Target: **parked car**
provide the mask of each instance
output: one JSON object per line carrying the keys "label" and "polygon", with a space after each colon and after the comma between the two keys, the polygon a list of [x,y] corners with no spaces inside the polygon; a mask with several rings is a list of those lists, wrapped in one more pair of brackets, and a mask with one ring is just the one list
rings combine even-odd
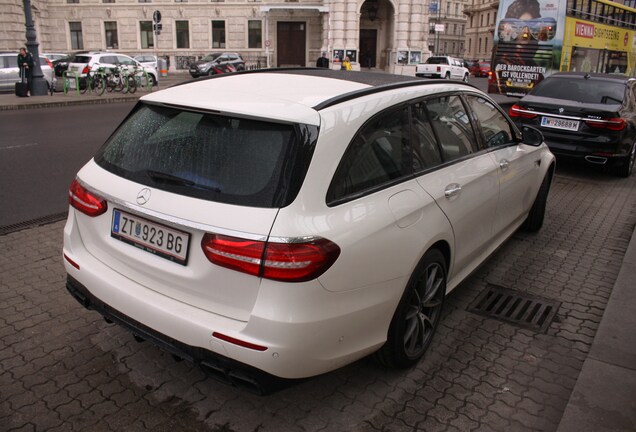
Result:
{"label": "parked car", "polygon": [[245,69],[245,62],[239,54],[235,53],[213,53],[205,56],[200,60],[191,63],[189,70],[190,75],[195,78],[202,76],[220,74],[230,72],[240,71]]}
{"label": "parked car", "polygon": [[[0,53],[0,92],[15,92],[15,83],[21,80],[19,68],[17,62],[17,53],[12,52],[10,53]],[[40,56],[40,66],[45,80],[50,89],[53,73],[52,69],[50,66],[50,62],[46,57]]]}
{"label": "parked car", "polygon": [[89,52],[77,54],[68,62],[68,70],[77,73],[81,76],[85,76],[92,68],[100,66],[101,67],[111,68],[116,66],[119,67],[144,69],[149,74],[153,81],[153,85],[157,85],[158,81],[158,74],[156,69],[151,66],[143,65],[132,57],[122,54],[110,52]]}
{"label": "parked car", "polygon": [[68,54],[56,53],[44,53],[41,55],[47,58],[52,62],[55,60],[57,60],[68,56]]}
{"label": "parked car", "polygon": [[464,65],[464,60],[447,56],[434,56],[428,58],[425,63],[417,64],[415,76],[425,78],[433,78],[456,79],[468,82],[470,73],[468,69]]}
{"label": "parked car", "polygon": [[158,68],[157,57],[154,55],[150,55],[144,54],[146,55],[139,55],[134,57],[135,61],[136,60],[143,65],[152,67],[156,70],[160,69]]}
{"label": "parked car", "polygon": [[474,62],[470,67],[470,74],[476,77],[488,77],[490,73],[490,63],[488,62]]}
{"label": "parked car", "polygon": [[540,83],[516,104],[510,108],[510,115],[520,125],[529,125],[541,130],[549,147],[558,158],[579,160],[596,165],[612,166],[618,176],[627,177],[632,173],[636,157],[636,81],[623,75],[601,74],[594,74],[579,72],[561,72],[550,75]]}
{"label": "parked car", "polygon": [[188,358],[233,383],[266,393],[270,380],[307,377],[327,372],[375,352],[380,364],[402,368],[416,364],[428,347],[441,317],[445,294],[453,290],[520,227],[533,231],[541,228],[555,161],[537,129],[518,129],[496,103],[481,91],[467,84],[417,80],[411,77],[363,72],[353,74],[324,69],[278,70],[274,69],[216,76],[145,95],[96,155],[79,171],[69,190],[70,210],[64,233],[63,253],[69,291],[86,306],[184,358]]}

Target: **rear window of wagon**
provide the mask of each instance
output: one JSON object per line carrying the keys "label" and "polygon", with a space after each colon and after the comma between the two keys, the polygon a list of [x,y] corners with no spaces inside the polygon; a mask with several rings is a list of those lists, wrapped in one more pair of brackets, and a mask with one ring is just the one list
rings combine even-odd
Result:
{"label": "rear window of wagon", "polygon": [[95,158],[96,163],[108,171],[138,183],[179,194],[222,203],[269,208],[283,207],[293,201],[304,179],[317,137],[317,128],[309,125],[285,124],[140,103],[99,151]]}

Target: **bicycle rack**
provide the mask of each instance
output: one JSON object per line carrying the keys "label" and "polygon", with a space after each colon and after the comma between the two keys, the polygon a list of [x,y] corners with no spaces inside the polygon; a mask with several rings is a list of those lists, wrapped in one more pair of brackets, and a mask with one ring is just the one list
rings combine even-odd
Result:
{"label": "bicycle rack", "polygon": [[78,74],[74,72],[64,71],[63,74],[64,83],[63,90],[65,95],[67,94],[69,87],[70,81],[68,80],[73,79],[74,81],[75,86],[74,87],[76,91],[78,96],[80,95],[80,91],[79,78]]}

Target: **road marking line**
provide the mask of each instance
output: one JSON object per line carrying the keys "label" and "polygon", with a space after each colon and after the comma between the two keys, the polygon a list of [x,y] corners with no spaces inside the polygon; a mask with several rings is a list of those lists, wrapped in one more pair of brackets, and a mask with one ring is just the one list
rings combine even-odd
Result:
{"label": "road marking line", "polygon": [[0,147],[0,150],[5,150],[21,148],[30,147],[39,145],[39,143],[26,143],[28,144],[23,144],[14,146],[4,147]]}

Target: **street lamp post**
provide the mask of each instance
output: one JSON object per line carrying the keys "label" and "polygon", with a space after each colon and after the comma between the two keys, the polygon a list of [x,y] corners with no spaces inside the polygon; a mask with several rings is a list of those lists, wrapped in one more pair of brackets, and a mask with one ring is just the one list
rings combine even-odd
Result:
{"label": "street lamp post", "polygon": [[30,52],[33,57],[33,69],[31,73],[30,83],[31,91],[31,96],[36,96],[47,95],[48,91],[48,85],[44,77],[40,66],[39,57],[39,51],[36,31],[33,23],[31,9],[31,4],[30,0],[23,0],[25,14],[26,34],[27,44],[26,42],[27,51]]}

